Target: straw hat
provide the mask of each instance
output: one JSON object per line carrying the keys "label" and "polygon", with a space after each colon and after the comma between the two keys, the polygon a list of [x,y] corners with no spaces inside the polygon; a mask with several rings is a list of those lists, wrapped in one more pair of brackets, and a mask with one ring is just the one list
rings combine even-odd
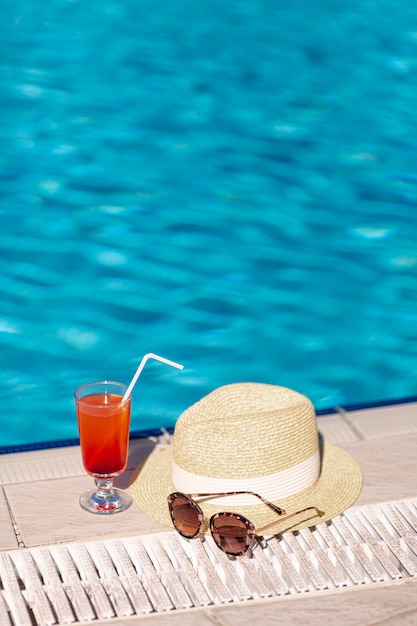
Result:
{"label": "straw hat", "polygon": [[[318,432],[316,415],[311,401],[303,395],[289,388],[257,383],[237,383],[218,388],[184,411],[176,423],[172,444],[156,447],[136,473],[130,486],[132,498],[144,513],[161,523],[171,526],[166,497],[172,492],[179,491],[187,494],[250,491],[257,493],[291,513],[313,505],[325,513],[321,518],[312,511],[278,524],[267,532],[271,534],[308,527],[335,517],[354,503],[360,493],[363,479],[360,467],[349,454],[335,446],[322,440]],[[235,495],[199,502],[206,516],[221,511],[232,511],[246,516],[258,527],[280,519],[272,510],[255,497],[248,495]]]}

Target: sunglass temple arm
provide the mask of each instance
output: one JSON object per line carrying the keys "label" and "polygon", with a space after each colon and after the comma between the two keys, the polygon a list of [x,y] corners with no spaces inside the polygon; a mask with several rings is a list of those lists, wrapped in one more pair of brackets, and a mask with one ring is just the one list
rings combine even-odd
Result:
{"label": "sunglass temple arm", "polygon": [[194,494],[185,494],[190,497],[195,498],[199,498],[210,499],[223,496],[244,495],[252,495],[256,497],[273,510],[279,515],[283,515],[287,512],[284,509],[274,504],[255,492],[249,491],[233,491],[233,492],[209,493],[211,494],[206,493]]}
{"label": "sunglass temple arm", "polygon": [[286,516],[264,526],[259,528],[255,529],[257,534],[274,526],[280,523],[304,512],[310,510],[314,510],[318,516],[322,517],[325,513],[316,507],[312,506],[313,507],[307,507],[303,509],[287,515]]}

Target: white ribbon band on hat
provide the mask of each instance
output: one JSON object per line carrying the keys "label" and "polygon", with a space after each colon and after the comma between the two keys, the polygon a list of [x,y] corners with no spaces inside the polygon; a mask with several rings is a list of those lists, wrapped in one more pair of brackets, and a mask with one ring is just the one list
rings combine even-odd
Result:
{"label": "white ribbon band on hat", "polygon": [[[252,478],[234,479],[214,478],[191,473],[181,468],[173,460],[173,482],[177,490],[187,494],[205,493],[210,494],[237,491],[249,491],[259,494],[268,500],[279,504],[279,500],[295,494],[313,485],[319,476],[320,468],[320,455],[318,449],[313,455],[304,461],[289,468],[273,474]],[[242,495],[228,496],[210,500],[210,504],[230,506],[251,506],[261,503],[255,498],[247,493]]]}

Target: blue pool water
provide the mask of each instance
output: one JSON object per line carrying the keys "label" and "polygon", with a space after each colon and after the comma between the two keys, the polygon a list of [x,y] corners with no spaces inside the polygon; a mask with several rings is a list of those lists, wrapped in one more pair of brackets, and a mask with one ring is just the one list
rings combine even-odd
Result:
{"label": "blue pool water", "polygon": [[219,385],[240,381],[260,381],[292,387],[308,395],[318,408],[391,400],[417,394],[417,257],[416,234],[417,182],[417,4],[388,0],[341,3],[337,0],[242,0],[160,3],[143,0],[51,0],[15,1],[2,8],[0,71],[0,243],[2,266],[0,277],[0,382],[3,390],[0,420],[0,447],[77,437],[72,394],[77,384],[105,378],[129,382],[143,353],[155,352],[186,365],[183,373],[158,363],[149,363],[135,389],[132,430],[171,426],[183,409]]}

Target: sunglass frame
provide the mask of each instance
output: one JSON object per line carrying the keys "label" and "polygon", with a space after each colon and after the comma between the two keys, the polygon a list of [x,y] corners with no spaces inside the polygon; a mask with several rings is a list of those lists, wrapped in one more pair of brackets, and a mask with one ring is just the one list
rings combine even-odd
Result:
{"label": "sunglass frame", "polygon": [[[219,512],[210,517],[209,525],[210,531],[218,548],[227,554],[234,556],[241,556],[245,554],[251,556],[253,546],[259,533],[272,527],[281,521],[292,518],[306,511],[315,510],[317,517],[322,517],[325,513],[315,506],[309,506],[305,508],[287,515],[285,509],[281,508],[267,500],[258,494],[250,491],[240,491],[238,492],[227,492],[211,494],[205,493],[201,494],[186,494],[182,492],[173,492],[167,497],[170,515],[173,524],[178,533],[186,539],[193,539],[198,537],[202,532],[206,523],[206,519],[200,505],[193,499],[197,497],[206,499],[210,499],[225,496],[248,494],[255,496],[261,500],[278,514],[282,518],[258,528],[247,518],[237,513],[225,512]],[[226,551],[223,547],[219,545],[213,535],[212,528],[212,520],[221,516],[233,516],[244,521],[248,532],[253,533],[251,543],[244,552],[238,554]],[[180,531],[175,521],[172,503],[176,497],[180,497],[185,498],[188,502],[198,513],[198,528],[193,536],[189,536]]]}

